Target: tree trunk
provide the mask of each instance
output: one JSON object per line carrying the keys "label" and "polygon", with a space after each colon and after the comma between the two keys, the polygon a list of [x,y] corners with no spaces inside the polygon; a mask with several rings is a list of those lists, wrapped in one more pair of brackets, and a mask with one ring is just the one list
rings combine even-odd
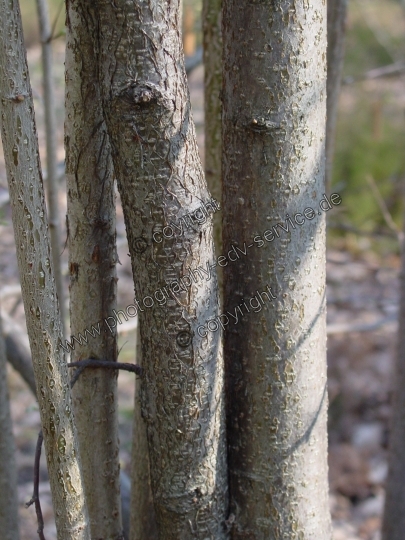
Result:
{"label": "tree trunk", "polygon": [[382,529],[382,540],[403,540],[405,527],[405,485],[404,481],[405,475],[405,383],[405,243],[404,236],[401,243],[401,257],[402,261],[400,279],[401,290],[398,335],[397,356],[395,373],[393,378],[394,386],[392,409],[389,456],[389,471],[386,486],[386,495]]}
{"label": "tree trunk", "polygon": [[[28,337],[24,334],[22,329],[3,313],[2,314],[3,329],[7,360],[10,364],[21,376],[35,397],[37,398],[34,375],[28,341]],[[130,501],[131,481],[127,474],[121,470],[120,475],[121,508],[124,533],[125,540],[128,540],[129,536],[130,506]]]}
{"label": "tree trunk", "polygon": [[17,474],[15,462],[15,445],[12,430],[12,423],[10,413],[9,398],[7,382],[6,359],[6,354],[2,331],[1,316],[0,318],[0,434],[0,491],[3,495],[0,507],[0,529],[3,540],[19,540],[18,511],[17,478]]}
{"label": "tree trunk", "polygon": [[0,0],[0,91],[2,139],[9,187],[18,264],[37,389],[56,524],[58,540],[86,540],[90,539],[87,511],[84,497],[74,418],[71,409],[71,399],[67,366],[63,353],[59,347],[62,336],[60,314],[56,293],[53,265],[40,164],[32,97],[18,1]]}
{"label": "tree trunk", "polygon": [[[158,537],[158,533],[150,481],[150,470],[149,457],[147,443],[147,436],[146,425],[141,413],[140,390],[140,380],[135,380],[135,396],[133,426],[132,447],[131,480],[131,513],[130,540],[156,540]],[[142,365],[142,356],[139,324],[136,330],[136,361],[137,365]]]}
{"label": "tree trunk", "polygon": [[[222,187],[221,168],[222,156],[221,123],[221,111],[222,105],[220,96],[222,88],[222,49],[221,26],[221,16],[222,0],[203,0],[203,16],[204,72],[204,98],[205,118],[204,122],[205,134],[205,172],[208,186],[213,197],[220,203],[222,198]],[[214,238],[217,255],[222,253],[222,218],[219,212],[214,215]],[[221,295],[222,295],[222,272],[219,266],[218,271]]]}
{"label": "tree trunk", "polygon": [[327,192],[330,191],[332,180],[332,172],[337,115],[341,82],[341,78],[344,56],[344,49],[345,29],[347,6],[347,0],[327,0],[327,28],[328,36],[327,59],[327,111],[326,134],[326,184]]}
{"label": "tree trunk", "polygon": [[[324,194],[324,153],[326,74],[326,8],[323,0],[303,0],[285,8],[278,3],[224,0],[223,18],[224,66],[223,139],[223,228],[224,253],[233,261],[235,250],[240,258],[224,267],[224,310],[234,317],[226,327],[224,350],[226,373],[231,523],[233,539],[263,539],[329,540],[331,536],[327,481],[325,267],[325,215],[318,215],[318,203]],[[304,212],[307,207],[315,208],[313,221],[306,219],[300,227],[294,221],[295,214]],[[274,228],[280,221],[285,229]],[[295,228],[286,220],[289,215]]]}
{"label": "tree trunk", "polygon": [[57,135],[55,113],[53,81],[52,54],[52,35],[47,0],[36,0],[38,12],[42,49],[43,89],[43,96],[45,120],[46,154],[47,174],[46,183],[47,189],[49,212],[48,216],[50,231],[50,238],[53,256],[56,286],[61,314],[62,327],[63,335],[66,336],[65,327],[65,296],[63,286],[60,255],[61,248],[60,241],[60,230],[58,200],[57,150]]}
{"label": "tree trunk", "polygon": [[[80,15],[77,2],[68,0],[67,7],[66,88],[66,121],[65,125],[66,171],[68,200],[71,336],[85,335],[81,345],[76,344],[71,353],[72,362],[91,358],[117,361],[117,339],[116,330],[110,319],[116,306],[116,242],[114,178],[109,140],[102,114],[102,107],[97,79],[97,70],[90,36],[84,20]],[[117,416],[117,370],[90,369],[83,372],[73,390],[73,399],[83,470],[83,477],[91,527],[91,535],[93,539],[116,540],[122,537],[122,530],[119,476],[119,448]],[[104,319],[111,323],[109,332]],[[86,335],[86,328],[91,332]]]}
{"label": "tree trunk", "polygon": [[10,318],[2,312],[1,315],[6,353],[7,360],[14,369],[19,373],[36,398],[36,393],[35,378],[33,370],[28,338],[23,329]]}
{"label": "tree trunk", "polygon": [[[187,86],[179,24],[179,0],[161,4],[147,0],[137,2],[97,0],[91,4],[94,34],[96,51],[99,61],[104,111],[113,151],[114,164],[123,206],[138,306],[128,306],[132,313],[139,310],[144,374],[142,381],[142,414],[147,426],[152,488],[160,538],[167,540],[226,538],[223,526],[227,505],[227,482],[223,390],[223,367],[219,332],[202,338],[197,329],[218,314],[218,291],[215,270],[211,212],[202,224],[183,225],[187,214],[201,208],[210,199],[198,154]],[[209,273],[204,275],[200,267]]]}

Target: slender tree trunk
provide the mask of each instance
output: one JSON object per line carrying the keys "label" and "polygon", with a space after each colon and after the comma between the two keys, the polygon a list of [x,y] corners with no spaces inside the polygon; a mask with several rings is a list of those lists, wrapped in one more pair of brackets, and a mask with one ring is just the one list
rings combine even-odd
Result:
{"label": "slender tree trunk", "polygon": [[10,364],[21,376],[35,396],[36,398],[36,393],[35,378],[33,370],[28,338],[22,328],[2,312],[1,315],[6,352],[7,359]]}
{"label": "slender tree trunk", "polygon": [[401,243],[401,257],[402,261],[400,279],[401,290],[398,335],[397,356],[395,374],[393,378],[394,386],[391,425],[389,460],[389,471],[386,486],[386,495],[382,529],[382,540],[403,540],[405,527],[405,441],[405,324],[405,233]]}
{"label": "slender tree trunk", "polygon": [[60,314],[56,293],[53,265],[39,156],[32,96],[22,30],[19,6],[17,1],[0,0],[0,103],[2,139],[9,187],[18,264],[37,389],[53,503],[54,507],[58,540],[86,540],[90,538],[74,419],[71,408],[71,398],[66,360],[59,346],[62,336]]}
{"label": "slender tree trunk", "polygon": [[[326,9],[323,0],[301,0],[292,4],[224,0],[223,20],[224,62],[223,143],[223,222],[224,254],[239,250],[239,260],[224,267],[224,310],[237,317],[226,328],[224,351],[226,370],[230,495],[234,539],[263,539],[327,540],[331,538],[327,483],[325,267],[325,218],[318,214],[318,204],[324,193],[324,150],[326,79]],[[285,220],[308,207],[315,208],[313,219],[293,228]],[[264,233],[280,221],[289,232],[276,228],[277,234]]]}
{"label": "slender tree trunk", "polygon": [[[141,413],[140,390],[140,380],[135,380],[135,396],[133,426],[132,459],[131,468],[131,511],[130,540],[157,540],[158,534],[156,519],[150,482],[150,469],[146,425]],[[140,337],[139,324],[136,331],[136,361],[137,365],[142,365],[141,337]]]}
{"label": "slender tree trunk", "polygon": [[[114,178],[109,140],[102,114],[102,107],[97,79],[97,70],[90,36],[84,20],[78,11],[77,1],[67,0],[66,95],[66,113],[65,134],[68,204],[71,334],[75,336],[93,328],[94,337],[89,334],[87,342],[76,346],[71,355],[73,361],[90,358],[117,361],[117,339],[116,330],[111,322],[109,331],[103,320],[111,317],[116,306],[116,239]],[[119,448],[117,414],[117,371],[92,369],[83,372],[73,390],[74,407],[82,460],[84,485],[91,526],[91,535],[93,539],[116,540],[122,537],[122,528],[119,481]]]}
{"label": "slender tree trunk", "polygon": [[[141,330],[144,374],[142,381],[142,414],[147,426],[152,488],[160,538],[166,540],[223,539],[227,504],[227,482],[223,390],[223,367],[219,332],[202,338],[197,329],[218,313],[218,290],[213,258],[212,215],[202,224],[181,225],[185,214],[198,209],[210,199],[198,154],[187,86],[179,24],[179,1],[161,4],[150,0],[135,2],[121,0],[113,4],[105,0],[98,0],[92,3],[95,45],[99,60],[104,109],[122,201],[130,251]],[[182,230],[165,229],[171,221]],[[199,277],[198,266],[208,271],[208,275]]]}
{"label": "slender tree trunk", "polygon": [[332,172],[334,149],[337,115],[341,82],[341,78],[344,56],[344,49],[345,29],[347,6],[347,0],[327,0],[327,26],[328,36],[327,59],[327,111],[326,134],[326,188],[329,193],[332,181]]}
{"label": "slender tree trunk", "polygon": [[43,95],[45,118],[46,152],[47,174],[46,184],[47,186],[50,238],[52,249],[55,274],[55,279],[61,314],[63,335],[66,335],[65,328],[65,298],[61,268],[60,252],[61,248],[60,239],[60,224],[59,219],[58,196],[57,153],[57,135],[55,114],[54,91],[53,86],[52,37],[47,0],[37,0],[37,4],[42,48],[43,88],[44,95]]}
{"label": "slender tree trunk", "polygon": [[15,445],[12,430],[12,423],[10,413],[9,398],[7,382],[6,359],[6,354],[2,331],[1,316],[0,319],[0,435],[0,492],[2,495],[2,500],[0,506],[0,529],[3,540],[19,540],[18,511],[17,478],[15,459]]}
{"label": "slender tree trunk", "polygon": [[[3,329],[7,360],[10,364],[21,376],[35,397],[37,398],[34,375],[28,341],[28,337],[24,335],[23,330],[2,312]],[[131,482],[129,477],[122,469],[120,472],[120,481],[121,503],[124,536],[126,540],[129,538],[130,504],[130,500]]]}
{"label": "slender tree trunk", "polygon": [[[205,172],[209,189],[213,197],[221,204],[222,190],[221,165],[222,159],[221,114],[222,103],[220,98],[222,87],[222,49],[221,26],[221,16],[222,0],[203,0],[203,41],[204,47],[203,51],[204,65],[204,100],[205,118],[204,122],[205,132]],[[214,215],[214,240],[217,254],[222,254],[222,218],[219,212]],[[220,291],[222,291],[222,273],[219,267],[218,272],[220,284]]]}

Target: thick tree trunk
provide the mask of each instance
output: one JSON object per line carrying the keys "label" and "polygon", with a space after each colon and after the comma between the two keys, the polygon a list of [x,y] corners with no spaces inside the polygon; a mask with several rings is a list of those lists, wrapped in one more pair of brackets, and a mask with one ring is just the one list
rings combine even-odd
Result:
{"label": "thick tree trunk", "polygon": [[391,424],[389,460],[389,471],[386,486],[386,496],[382,530],[382,540],[403,540],[405,528],[405,405],[405,241],[403,238],[401,247],[402,251],[401,257],[402,259],[400,280],[401,290],[398,334],[397,357],[395,373],[393,380],[394,385],[393,400],[393,408]]}
{"label": "thick tree trunk", "polygon": [[[68,0],[67,5],[66,92],[66,113],[65,134],[68,204],[71,334],[76,337],[80,332],[87,339],[87,343],[77,344],[71,354],[72,362],[90,358],[117,361],[117,339],[116,330],[109,319],[116,307],[116,254],[115,202],[113,168],[109,140],[102,114],[102,106],[97,78],[97,71],[91,39],[85,22],[77,10],[77,2]],[[93,539],[116,540],[122,537],[122,529],[119,478],[119,448],[117,414],[117,371],[92,369],[84,371],[73,389],[73,400],[80,446],[85,491],[91,526],[91,535]],[[110,321],[110,332],[103,319]],[[88,328],[94,335],[84,333]]]}
{"label": "thick tree trunk", "polygon": [[2,496],[0,507],[0,527],[1,535],[4,540],[19,540],[18,511],[17,476],[15,461],[15,445],[12,430],[12,423],[10,413],[8,388],[7,383],[6,358],[6,354],[2,331],[1,316],[0,319],[0,435],[0,492]]}
{"label": "thick tree trunk", "polygon": [[[293,4],[224,0],[223,20],[224,62],[223,143],[223,180],[224,254],[239,250],[239,260],[227,264],[224,269],[224,311],[234,315],[226,328],[225,343],[230,490],[230,508],[233,522],[232,539],[273,539],[327,540],[331,538],[327,483],[325,271],[325,215],[318,215],[318,204],[324,193],[324,153],[326,74],[326,9],[324,0],[301,0]],[[284,221],[307,208],[315,208],[313,221],[307,219],[302,226]],[[266,232],[279,222],[287,229]]]}
{"label": "thick tree trunk", "polygon": [[328,36],[327,59],[327,111],[326,134],[326,186],[329,193],[332,181],[332,171],[334,148],[337,115],[341,82],[341,78],[344,56],[344,47],[347,0],[327,0],[327,28]]}
{"label": "thick tree trunk", "polygon": [[61,314],[62,328],[64,337],[66,335],[65,328],[65,297],[61,267],[60,252],[61,248],[60,241],[60,230],[58,200],[57,150],[57,135],[55,113],[53,78],[52,47],[52,37],[47,0],[36,0],[37,3],[42,49],[43,89],[43,95],[45,119],[46,153],[47,175],[46,181],[48,200],[48,215],[50,231],[50,239],[52,248],[56,286]]}
{"label": "thick tree trunk", "polygon": [[[208,186],[213,197],[220,203],[222,198],[222,188],[221,165],[222,161],[221,112],[222,105],[220,96],[222,88],[222,49],[221,26],[221,16],[222,0],[203,0],[203,19],[204,97],[205,119],[204,123],[205,133],[205,172]],[[214,238],[217,255],[222,253],[222,217],[220,211],[214,215]],[[222,290],[222,273],[219,267],[218,271],[220,284],[220,290]]]}
{"label": "thick tree trunk", "polygon": [[[150,469],[146,425],[141,413],[140,388],[140,380],[135,380],[135,396],[133,426],[132,447],[131,480],[131,513],[130,540],[157,540],[158,534],[156,519],[150,482]],[[136,361],[137,365],[142,365],[141,337],[140,337],[139,324],[136,330]]]}
{"label": "thick tree trunk", "polygon": [[[113,151],[114,164],[123,205],[138,305],[127,308],[133,313],[138,309],[140,316],[144,376],[142,380],[142,415],[147,425],[152,487],[160,538],[167,540],[213,539],[220,540],[226,537],[223,527],[227,505],[227,482],[223,390],[223,368],[219,333],[201,337],[197,329],[218,313],[218,293],[212,235],[212,215],[207,216],[205,223],[184,225],[186,214],[199,209],[210,200],[198,155],[188,93],[179,26],[179,2],[161,3],[144,0],[138,2],[97,0],[91,4],[96,51],[99,60],[104,110]],[[167,228],[171,220],[176,227]],[[199,267],[209,272],[203,274]]]}
{"label": "thick tree trunk", "polygon": [[3,145],[9,187],[19,272],[33,362],[52,495],[58,536],[58,540],[86,540],[90,538],[87,513],[82,484],[79,455],[70,394],[67,366],[63,353],[59,347],[62,336],[60,315],[55,285],[41,170],[40,166],[32,97],[23,38],[19,6],[17,1],[0,0],[0,83],[1,125]]}

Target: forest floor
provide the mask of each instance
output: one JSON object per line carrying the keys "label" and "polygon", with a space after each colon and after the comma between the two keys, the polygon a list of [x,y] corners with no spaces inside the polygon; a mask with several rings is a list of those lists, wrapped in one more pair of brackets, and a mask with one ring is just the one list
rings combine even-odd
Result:
{"label": "forest floor", "polygon": [[[395,356],[396,324],[394,320],[398,305],[398,282],[399,260],[396,254],[383,259],[369,251],[354,253],[334,247],[327,251],[327,284],[329,337],[328,341],[329,409],[329,452],[330,498],[335,540],[379,540],[381,519],[384,501],[384,484],[387,473],[387,444],[389,428],[392,368]],[[37,434],[40,426],[38,408],[33,397],[17,373],[9,369],[9,379],[17,461],[22,540],[37,539],[34,507],[26,509],[23,504],[31,498],[34,453]],[[0,153],[0,290],[6,286],[19,284],[10,208],[7,198],[4,164]],[[121,449],[121,467],[129,473],[130,468],[131,424],[133,401],[133,374],[121,373],[119,377],[119,414]],[[133,301],[133,284],[121,208],[118,203],[117,236],[119,246],[118,285],[118,305],[121,309]],[[190,83],[199,147],[203,149],[203,70],[199,68],[191,74]],[[47,540],[54,540],[56,535],[49,487],[44,460],[41,469],[40,495],[45,519],[45,533]],[[39,48],[30,48],[29,55],[32,81],[36,100],[40,146],[44,149],[39,60]],[[55,78],[58,83],[59,159],[63,161],[63,48],[58,46]],[[5,298],[1,308],[25,328],[22,302],[18,295]],[[134,361],[134,330],[120,337],[120,361]],[[66,199],[64,185],[62,180],[60,199],[61,226],[65,227]],[[357,326],[381,321],[386,323],[368,331],[355,331]],[[67,262],[67,249],[61,256],[66,289],[68,289]]]}

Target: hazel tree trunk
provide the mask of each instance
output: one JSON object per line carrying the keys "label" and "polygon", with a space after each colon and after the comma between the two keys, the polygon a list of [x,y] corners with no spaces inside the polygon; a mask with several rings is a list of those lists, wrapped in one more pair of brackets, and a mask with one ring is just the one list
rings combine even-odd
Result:
{"label": "hazel tree trunk", "polygon": [[7,363],[5,345],[2,331],[1,316],[0,319],[0,435],[0,491],[3,495],[0,507],[0,528],[3,540],[19,540],[18,507],[17,480],[17,474],[15,460],[15,445],[12,430],[12,424],[10,412],[8,387],[7,382],[7,371],[6,367]]}
{"label": "hazel tree trunk", "polygon": [[56,126],[53,78],[52,43],[52,35],[47,0],[36,0],[37,6],[40,30],[42,50],[43,94],[45,121],[46,153],[47,176],[46,181],[48,198],[50,235],[55,273],[55,279],[61,314],[63,335],[66,336],[65,327],[65,298],[62,275],[60,253],[61,249],[60,240],[60,231],[58,195],[57,154],[57,131]]}
{"label": "hazel tree trunk", "polygon": [[347,6],[347,0],[327,0],[327,30],[328,34],[327,61],[327,111],[326,134],[326,187],[329,192],[332,182],[332,170],[336,127],[342,71],[343,66],[344,54],[345,29]]}
{"label": "hazel tree trunk", "polygon": [[[188,92],[181,40],[179,2],[159,3],[150,0],[109,2],[98,0],[91,4],[95,46],[98,58],[104,110],[123,207],[135,285],[136,307],[140,317],[143,368],[142,389],[142,414],[147,426],[152,489],[160,538],[165,540],[222,539],[228,537],[224,527],[227,508],[227,481],[223,386],[223,365],[219,332],[202,338],[196,329],[218,314],[218,290],[215,269],[211,213],[204,224],[186,226],[169,238],[161,234],[171,221],[178,226],[186,214],[199,208],[210,199],[198,154]],[[178,281],[190,271],[196,272],[199,266],[210,274],[199,279],[196,274],[182,287]]]}
{"label": "hazel tree trunk", "polygon": [[[204,72],[204,109],[205,147],[205,172],[207,183],[213,197],[220,203],[222,198],[222,180],[221,175],[222,153],[221,119],[222,61],[221,14],[222,0],[203,0],[203,11],[202,15],[203,25],[203,50]],[[218,255],[222,253],[222,216],[219,212],[214,215],[214,238],[216,251]]]}
{"label": "hazel tree trunk", "polygon": [[27,336],[22,328],[3,312],[0,312],[3,328],[3,332],[7,359],[10,364],[21,376],[36,398],[36,392],[35,379],[29,346],[29,341]]}
{"label": "hazel tree trunk", "polygon": [[19,6],[17,0],[0,0],[0,105],[2,138],[10,196],[18,265],[35,377],[55,516],[58,540],[90,540],[90,535],[87,511],[84,495],[76,432],[72,407],[68,373],[65,357],[59,346],[62,338],[62,329],[55,282],[39,155],[32,96],[22,30]]}
{"label": "hazel tree trunk", "polygon": [[389,445],[389,470],[386,485],[386,493],[384,513],[382,525],[382,540],[403,540],[405,525],[405,487],[404,483],[405,473],[405,459],[404,454],[405,442],[405,324],[405,234],[401,243],[401,264],[400,285],[401,289],[398,333],[397,356],[393,382],[394,382],[390,438]]}
{"label": "hazel tree trunk", "polygon": [[[226,373],[231,523],[233,539],[329,540],[331,536],[327,476],[327,430],[325,283],[325,215],[318,215],[318,204],[324,193],[324,151],[326,80],[326,9],[324,0],[300,0],[292,4],[283,2],[223,0],[224,78],[223,125],[223,230],[224,254],[234,245],[247,254],[224,268],[224,310],[239,316],[238,323],[231,323],[226,327],[224,350]],[[308,207],[315,208],[314,218],[285,231],[276,228],[277,234],[264,233],[280,222],[287,228],[285,220]]]}
{"label": "hazel tree trunk", "polygon": [[[113,361],[117,360],[117,330],[110,324],[111,332],[102,321],[111,316],[116,306],[116,290],[117,286],[116,265],[117,260],[116,243],[114,178],[109,139],[104,122],[91,37],[74,0],[67,0],[66,86],[66,110],[65,135],[68,206],[71,336],[85,335],[80,346],[77,342],[71,353],[71,362],[90,358]],[[117,386],[117,370],[85,370],[73,388],[73,400],[82,461],[84,485],[91,527],[91,535],[93,539],[116,540],[122,537],[122,531],[119,474],[119,456]],[[84,333],[87,328],[93,335]]]}
{"label": "hazel tree trunk", "polygon": [[[150,470],[149,455],[147,443],[146,423],[141,414],[141,380],[135,379],[135,395],[133,425],[132,444],[131,479],[131,507],[130,540],[156,540],[158,537],[158,533],[150,480]],[[136,331],[136,361],[137,365],[142,365],[142,356],[140,332],[138,324]]]}

